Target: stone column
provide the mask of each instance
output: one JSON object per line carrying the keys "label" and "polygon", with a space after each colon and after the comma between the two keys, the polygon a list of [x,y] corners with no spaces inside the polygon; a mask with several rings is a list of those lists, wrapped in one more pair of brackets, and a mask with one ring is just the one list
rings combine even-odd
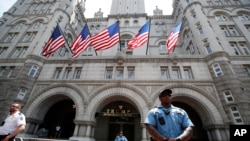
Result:
{"label": "stone column", "polygon": [[75,125],[75,127],[74,131],[73,136],[77,136],[78,134],[79,129],[79,125]]}
{"label": "stone column", "polygon": [[218,141],[222,140],[219,129],[215,129],[215,132],[216,138]]}
{"label": "stone column", "polygon": [[140,141],[147,141],[148,140],[147,135],[147,131],[145,126],[142,122],[141,124],[142,130],[141,128],[142,132],[142,140]]}

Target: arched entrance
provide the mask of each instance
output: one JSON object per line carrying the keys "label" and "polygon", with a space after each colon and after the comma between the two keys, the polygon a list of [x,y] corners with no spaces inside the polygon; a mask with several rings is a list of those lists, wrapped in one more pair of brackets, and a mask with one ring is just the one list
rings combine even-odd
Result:
{"label": "arched entrance", "polygon": [[[56,103],[50,108],[46,114],[42,124],[40,124],[39,129],[43,129],[41,128],[48,130],[48,133],[40,137],[57,138],[63,138],[67,139],[73,135],[75,125],[74,125],[73,121],[75,118],[76,111],[74,102],[71,100],[63,100]],[[56,126],[59,125],[60,127],[60,128],[59,132],[56,132]]]}
{"label": "arched entrance", "polygon": [[202,122],[200,117],[194,109],[188,105],[183,103],[177,102],[172,102],[173,105],[177,107],[179,107],[185,110],[188,114],[190,118],[195,126],[193,135],[192,140],[193,141],[209,141],[208,137],[205,130],[204,130]]}
{"label": "arched entrance", "polygon": [[110,103],[103,108],[102,107],[101,111],[96,113],[96,119],[97,123],[96,125],[94,138],[98,141],[104,140],[107,141],[113,141],[117,135],[120,131],[123,131],[124,136],[126,136],[129,141],[141,140],[141,134],[140,115],[138,111],[137,111],[135,107],[128,103],[123,101],[118,101]]}

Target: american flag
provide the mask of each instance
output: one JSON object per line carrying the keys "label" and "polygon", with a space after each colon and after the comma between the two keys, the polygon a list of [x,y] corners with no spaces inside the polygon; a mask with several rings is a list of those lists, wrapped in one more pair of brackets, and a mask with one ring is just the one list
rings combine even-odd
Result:
{"label": "american flag", "polygon": [[135,36],[134,38],[128,41],[128,49],[132,49],[137,48],[141,46],[148,41],[148,38],[150,26],[150,21],[149,21],[145,24],[144,24]]}
{"label": "american flag", "polygon": [[182,24],[182,22],[180,22],[177,26],[173,28],[173,29],[168,36],[168,38],[166,42],[167,49],[167,53],[170,53],[175,47],[177,43],[180,31]]}
{"label": "american flag", "polygon": [[108,28],[105,29],[101,32],[91,37],[91,42],[96,51],[100,50],[104,50],[112,47],[119,42],[119,25],[118,21],[116,22],[108,27]]}
{"label": "american flag", "polygon": [[71,57],[76,58],[80,55],[80,53],[85,50],[86,50],[88,46],[89,46],[91,42],[90,41],[90,35],[89,30],[87,24],[85,24],[85,25],[81,32],[74,41],[71,46],[72,47],[70,47],[73,52],[73,56]]}
{"label": "american flag", "polygon": [[61,47],[64,46],[65,42],[66,43],[64,38],[61,32],[59,25],[57,25],[48,41],[44,48],[42,54],[44,55],[42,56],[48,57],[54,52]]}

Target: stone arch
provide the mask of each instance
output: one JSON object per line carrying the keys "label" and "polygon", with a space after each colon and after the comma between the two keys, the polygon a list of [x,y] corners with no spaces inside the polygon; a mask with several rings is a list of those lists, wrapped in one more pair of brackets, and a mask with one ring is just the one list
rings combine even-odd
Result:
{"label": "stone arch", "polygon": [[26,105],[28,105],[29,106],[23,108],[26,109],[26,115],[28,118],[32,118],[42,120],[50,107],[57,102],[62,101],[60,100],[71,99],[76,105],[76,114],[75,119],[79,119],[83,116],[84,112],[84,108],[85,104],[84,99],[85,99],[81,92],[73,87],[65,86],[58,86],[54,87],[49,87],[44,90],[37,93],[32,96],[32,97]]}
{"label": "stone arch", "polygon": [[141,116],[141,122],[143,122],[143,117],[145,117],[148,111],[148,107],[146,101],[145,103],[145,98],[142,97],[143,94],[141,92],[141,94],[131,89],[126,88],[122,87],[112,87],[101,91],[97,91],[101,93],[94,93],[95,97],[92,98],[94,99],[91,99],[87,108],[86,107],[85,120],[94,120],[94,118],[96,111],[98,111],[104,103],[107,103],[109,99],[113,98],[113,101],[120,100],[124,100],[132,105],[134,105],[137,109],[139,112]]}
{"label": "stone arch", "polygon": [[182,85],[184,84],[180,85],[176,84],[178,85],[166,86],[163,87],[157,91],[158,93],[152,94],[156,97],[152,98],[156,101],[154,101],[154,105],[159,105],[160,103],[160,101],[158,99],[158,95],[159,91],[163,89],[169,88],[170,89],[173,91],[172,99],[173,103],[175,101],[182,102],[189,105],[190,106],[197,111],[197,112],[201,118],[203,123],[203,125],[220,124],[224,124],[223,118],[225,118],[224,116],[226,115],[223,110],[215,106],[214,103],[218,103],[216,99],[210,96],[204,91],[194,86]]}
{"label": "stone arch", "polygon": [[27,24],[31,21],[27,18],[19,18],[11,22],[12,25],[17,25],[15,24],[22,23]]}
{"label": "stone arch", "polygon": [[237,14],[235,15],[244,14],[245,14],[250,16],[249,11],[250,10],[244,9],[236,9],[233,11]]}
{"label": "stone arch", "polygon": [[166,38],[160,38],[154,41],[154,45],[159,46],[161,42],[166,42]]}
{"label": "stone arch", "polygon": [[129,37],[133,38],[134,34],[133,32],[127,31],[125,32],[121,32],[120,35],[121,33],[120,37],[127,36],[131,36]]}
{"label": "stone arch", "polygon": [[229,17],[229,16],[231,12],[232,11],[228,10],[222,9],[224,10],[220,9],[213,9],[209,11],[207,15],[210,16],[214,16],[216,14],[222,14],[228,17]]}
{"label": "stone arch", "polygon": [[40,18],[36,18],[32,19],[31,24],[33,24],[40,21],[45,24],[49,22],[49,19],[46,17],[38,17]]}

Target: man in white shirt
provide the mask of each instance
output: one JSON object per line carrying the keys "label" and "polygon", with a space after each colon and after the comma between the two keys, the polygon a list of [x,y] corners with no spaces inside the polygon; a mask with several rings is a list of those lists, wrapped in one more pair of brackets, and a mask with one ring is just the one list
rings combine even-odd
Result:
{"label": "man in white shirt", "polygon": [[20,107],[21,109],[20,103],[16,102],[14,102],[11,106],[9,110],[9,114],[8,116],[0,127],[0,140],[3,141],[14,141],[12,140],[16,137],[15,136],[24,131],[26,123],[25,115],[24,114],[20,112]]}

